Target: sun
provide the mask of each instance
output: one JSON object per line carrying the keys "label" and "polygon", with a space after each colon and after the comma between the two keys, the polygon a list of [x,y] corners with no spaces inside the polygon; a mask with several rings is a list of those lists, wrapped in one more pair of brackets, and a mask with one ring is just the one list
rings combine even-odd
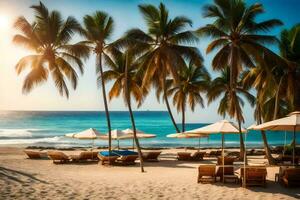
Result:
{"label": "sun", "polygon": [[1,15],[0,13],[0,31],[5,31],[9,29],[10,29],[10,27],[9,18],[5,15]]}

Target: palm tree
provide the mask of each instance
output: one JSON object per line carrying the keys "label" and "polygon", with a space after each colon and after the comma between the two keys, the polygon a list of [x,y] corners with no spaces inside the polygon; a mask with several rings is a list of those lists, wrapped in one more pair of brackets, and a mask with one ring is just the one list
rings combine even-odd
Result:
{"label": "palm tree", "polygon": [[153,80],[158,80],[163,90],[163,97],[173,124],[177,132],[181,132],[177,126],[171,111],[167,95],[166,82],[167,77],[170,76],[174,79],[174,81],[178,80],[178,70],[184,63],[184,58],[191,60],[201,66],[202,60],[199,50],[197,48],[186,45],[197,42],[197,37],[190,31],[185,30],[187,26],[191,26],[192,24],[191,20],[183,16],[178,16],[170,19],[167,8],[161,2],[158,8],[152,5],[139,5],[139,8],[148,27],[147,33],[139,29],[133,29],[128,31],[125,36],[127,44],[135,44],[139,46],[141,52],[145,52],[141,58],[141,70],[144,72],[143,87],[149,87]]}
{"label": "palm tree", "polygon": [[[113,18],[104,12],[97,11],[92,15],[86,15],[83,20],[84,22],[84,30],[82,30],[82,34],[87,40],[82,42],[90,47],[96,56],[96,73],[101,77],[103,76],[103,72],[102,59],[108,57],[107,53],[110,47],[110,45],[108,42],[113,31],[113,27],[114,23]],[[101,78],[100,81],[102,89],[102,93],[105,110],[106,117],[109,137],[109,153],[111,150],[111,127],[110,118],[107,101],[106,94],[105,86],[105,82],[103,78]]]}
{"label": "palm tree", "polygon": [[286,91],[286,97],[291,103],[293,110],[300,110],[300,66],[300,24],[297,24],[290,29],[286,29],[281,32],[279,49],[281,58],[286,62],[278,67],[279,69],[278,77],[283,80],[282,85],[283,90]]}
{"label": "palm tree", "polygon": [[[208,5],[204,7],[204,17],[211,18],[215,21],[212,23],[200,28],[196,31],[200,36],[210,36],[213,40],[208,46],[205,53],[209,53],[216,50],[217,52],[212,61],[212,66],[214,70],[223,70],[229,66],[230,68],[230,74],[229,81],[231,90],[235,91],[238,86],[237,85],[238,78],[245,67],[255,67],[255,62],[264,54],[273,55],[274,53],[265,47],[266,44],[273,44],[277,42],[276,37],[268,35],[258,34],[261,33],[266,32],[273,28],[282,24],[281,20],[273,19],[256,23],[256,17],[264,11],[262,4],[256,3],[249,6],[246,5],[245,1],[241,0],[214,0],[214,4]],[[239,123],[242,121],[243,117],[239,116],[240,111],[236,110],[237,112],[236,113],[233,109],[232,112],[238,115],[236,117]],[[230,97],[233,101],[235,98],[233,92]],[[241,145],[243,145],[242,136],[241,137]],[[238,105],[236,109],[240,108]],[[240,148],[243,150],[244,146]]]}
{"label": "palm tree", "polygon": [[140,107],[143,100],[144,95],[143,90],[141,86],[142,81],[138,75],[137,77],[137,72],[138,66],[137,57],[132,49],[122,52],[116,49],[114,49],[109,57],[105,57],[106,64],[109,68],[109,70],[105,71],[102,76],[98,76],[100,80],[103,76],[104,81],[109,82],[107,81],[115,80],[109,94],[110,101],[113,97],[118,97],[122,94],[125,102],[128,107],[132,124],[132,128],[134,133],[134,138],[137,148],[139,156],[140,161],[141,171],[144,172],[142,154],[139,142],[136,133],[136,128],[133,114],[131,106],[131,97],[132,95]]}
{"label": "palm tree", "polygon": [[227,113],[230,117],[234,117],[238,122],[239,127],[240,131],[240,149],[241,147],[240,156],[241,160],[244,156],[244,152],[245,152],[242,134],[241,131],[241,123],[245,123],[244,122],[243,114],[241,106],[245,106],[242,97],[246,98],[248,102],[252,105],[254,105],[255,99],[242,85],[240,81],[236,83],[235,88],[231,87],[230,82],[230,67],[226,67],[222,72],[220,76],[216,78],[211,82],[210,87],[208,93],[208,105],[213,101],[222,96],[218,109],[218,113],[224,117]]}
{"label": "palm tree", "polygon": [[74,34],[80,30],[81,27],[74,17],[68,17],[65,21],[57,10],[49,12],[45,5],[40,2],[39,5],[30,6],[35,12],[35,17],[32,23],[29,22],[22,16],[15,21],[14,26],[21,33],[14,35],[13,40],[15,44],[23,46],[34,53],[21,58],[16,65],[17,74],[19,74],[27,68],[30,67],[30,71],[25,78],[22,89],[24,93],[29,93],[35,87],[47,81],[50,73],[57,89],[62,96],[69,97],[69,90],[66,81],[67,78],[71,83],[73,89],[76,89],[78,80],[78,74],[76,70],[82,73],[84,72],[82,59],[87,59],[89,51],[84,44],[80,43],[71,44],[70,42]]}
{"label": "palm tree", "polygon": [[193,112],[197,103],[203,107],[204,107],[204,103],[201,94],[202,92],[206,92],[209,87],[210,78],[209,74],[204,67],[195,65],[194,63],[190,62],[188,66],[186,65],[179,73],[179,80],[172,88],[168,89],[168,96],[173,96],[173,104],[176,105],[178,112],[182,112],[182,132],[185,132],[185,117],[186,105],[188,104]]}

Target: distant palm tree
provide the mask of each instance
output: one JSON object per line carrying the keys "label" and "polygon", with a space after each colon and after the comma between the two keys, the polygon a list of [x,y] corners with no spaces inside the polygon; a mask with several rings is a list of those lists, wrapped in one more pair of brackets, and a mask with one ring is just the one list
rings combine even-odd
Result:
{"label": "distant palm tree", "polygon": [[199,66],[202,62],[202,58],[198,49],[184,44],[190,44],[194,43],[198,40],[191,31],[187,31],[185,30],[187,26],[191,26],[192,22],[187,18],[183,16],[178,16],[171,19],[164,4],[160,3],[158,8],[152,5],[139,5],[139,8],[146,22],[148,30],[147,33],[139,29],[133,29],[128,31],[125,36],[126,40],[130,44],[134,44],[139,45],[140,52],[144,52],[144,54],[141,58],[141,68],[144,73],[143,87],[149,87],[153,80],[158,80],[163,90],[163,97],[167,107],[170,117],[177,132],[181,132],[177,126],[173,116],[171,110],[168,100],[166,86],[166,80],[169,75],[174,79],[174,81],[178,80],[178,71],[184,62],[184,58],[192,60]]}
{"label": "distant palm tree", "polygon": [[[108,41],[112,35],[114,22],[112,17],[105,13],[106,12],[97,11],[92,15],[86,15],[83,20],[84,22],[84,31],[83,29],[82,34],[87,40],[82,42],[89,46],[96,55],[96,72],[101,78],[103,76],[103,63],[102,59],[108,57],[107,52],[110,47]],[[109,139],[109,151],[111,151],[111,127],[110,118],[107,101],[106,95],[105,84],[104,79],[100,79],[102,89],[102,93],[104,104],[107,122],[108,131]]]}
{"label": "distant palm tree", "polygon": [[[244,0],[214,0],[214,4],[211,4],[204,7],[204,17],[212,18],[214,22],[198,29],[196,32],[201,36],[209,36],[214,40],[207,46],[206,53],[218,50],[212,61],[212,66],[214,70],[223,70],[230,66],[230,74],[229,81],[231,90],[235,91],[237,87],[237,82],[242,70],[246,67],[255,67],[255,61],[262,57],[262,54],[275,54],[263,45],[274,44],[278,41],[274,36],[258,34],[261,32],[267,32],[272,28],[283,24],[281,21],[276,19],[272,19],[256,23],[256,17],[260,14],[264,12],[263,6],[261,4],[257,3],[247,6]],[[235,113],[239,123],[242,121],[243,117],[239,116],[240,110],[232,110],[231,112]],[[234,93],[229,97],[233,100],[235,100]],[[243,145],[243,139],[241,136],[241,145]],[[238,106],[232,108],[238,109],[241,107],[237,105]],[[241,146],[241,150],[243,150],[245,146]]]}
{"label": "distant palm tree", "polygon": [[220,76],[212,80],[208,93],[208,104],[209,104],[218,98],[221,97],[220,103],[218,109],[218,113],[224,117],[227,113],[231,117],[235,118],[238,122],[240,133],[240,147],[241,149],[240,154],[240,158],[243,158],[245,150],[241,130],[241,123],[244,123],[244,119],[241,105],[244,106],[244,102],[242,98],[243,97],[253,106],[255,102],[255,98],[242,86],[241,82],[237,82],[234,88],[230,86],[230,67],[226,67],[222,72]]}
{"label": "distant palm tree", "polygon": [[[109,98],[111,99],[115,97],[119,97],[122,94],[125,102],[128,107],[131,119],[134,134],[134,138],[137,148],[139,156],[140,161],[141,171],[144,172],[142,154],[139,142],[136,133],[136,128],[133,114],[131,106],[131,96],[133,96],[135,100],[138,104],[139,107],[143,100],[144,95],[143,90],[141,86],[141,81],[142,83],[141,77],[137,76],[138,62],[133,50],[127,50],[123,52],[116,49],[115,48],[112,52],[110,57],[105,57],[105,61],[109,69],[103,73],[103,77],[104,81],[108,82],[113,80],[114,82],[112,87],[109,93]],[[101,76],[98,77],[101,79]]]}
{"label": "distant palm tree", "polygon": [[35,17],[33,23],[28,22],[23,16],[18,18],[15,22],[14,27],[22,33],[16,34],[13,38],[14,43],[25,47],[34,53],[21,58],[16,65],[16,71],[19,74],[27,68],[30,67],[30,71],[25,78],[23,85],[23,92],[28,93],[36,86],[41,84],[47,81],[50,73],[51,75],[56,87],[61,95],[64,96],[69,97],[69,90],[65,80],[68,79],[71,83],[73,88],[76,89],[78,80],[78,75],[74,67],[75,65],[82,74],[84,72],[82,59],[88,58],[89,50],[83,43],[70,44],[70,42],[75,32],[80,31],[81,27],[74,17],[68,17],[65,21],[58,11],[49,12],[47,8],[41,3],[30,7],[35,11]]}
{"label": "distant palm tree", "polygon": [[173,85],[168,91],[168,96],[173,96],[173,104],[176,105],[178,111],[182,113],[182,132],[185,132],[185,117],[186,105],[190,106],[191,110],[194,111],[196,105],[198,104],[204,108],[204,101],[201,95],[204,91],[206,93],[209,87],[210,82],[210,78],[209,74],[203,66],[197,66],[191,62],[179,71],[179,79],[178,83],[173,84]]}

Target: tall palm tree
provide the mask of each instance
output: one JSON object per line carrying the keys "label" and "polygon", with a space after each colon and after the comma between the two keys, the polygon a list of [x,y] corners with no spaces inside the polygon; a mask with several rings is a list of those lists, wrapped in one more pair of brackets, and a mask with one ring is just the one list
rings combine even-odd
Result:
{"label": "tall palm tree", "polygon": [[221,97],[220,103],[218,109],[218,113],[224,117],[227,113],[230,117],[234,117],[238,122],[239,127],[240,131],[240,149],[241,147],[240,156],[241,160],[244,156],[244,152],[245,152],[243,140],[241,132],[241,123],[244,123],[243,113],[242,110],[242,106],[244,106],[244,102],[242,98],[243,97],[252,105],[254,105],[255,99],[242,85],[240,81],[236,83],[235,88],[231,87],[230,82],[230,67],[226,67],[222,72],[220,76],[216,78],[211,82],[210,87],[208,93],[208,104],[220,97]]}
{"label": "tall palm tree", "polygon": [[[247,6],[244,0],[214,0],[214,4],[211,4],[204,7],[204,17],[211,18],[215,21],[212,23],[198,29],[197,32],[200,36],[210,36],[213,40],[208,46],[205,53],[210,53],[213,51],[217,51],[217,52],[212,61],[212,66],[214,70],[223,70],[229,66],[230,68],[230,87],[232,91],[236,90],[238,78],[245,67],[255,67],[255,62],[260,58],[263,53],[266,54],[273,55],[274,53],[265,47],[266,44],[275,44],[277,41],[276,37],[268,35],[260,34],[268,31],[273,28],[282,24],[281,20],[273,19],[260,22],[256,22],[256,17],[264,12],[262,4],[257,3]],[[236,116],[239,123],[242,121],[242,116]],[[241,145],[243,145],[243,138],[241,137]],[[234,100],[234,93],[231,99]],[[244,146],[240,148],[243,150]]]}
{"label": "tall palm tree", "polygon": [[[92,15],[86,15],[83,20],[84,24],[84,30],[82,30],[82,34],[85,38],[87,40],[82,42],[89,46],[96,56],[96,73],[101,77],[103,76],[103,63],[102,59],[108,56],[107,53],[110,47],[110,45],[108,41],[112,35],[114,24],[113,18],[104,12],[97,11]],[[100,81],[102,89],[102,93],[107,123],[109,139],[109,151],[111,151],[111,127],[110,118],[107,101],[106,94],[105,81],[101,78]]]}
{"label": "tall palm tree", "polygon": [[140,161],[141,171],[144,172],[142,154],[139,142],[136,133],[136,129],[135,122],[131,106],[131,97],[132,95],[137,103],[138,101],[138,106],[140,106],[143,100],[144,94],[143,90],[141,86],[141,81],[142,83],[141,77],[137,76],[138,64],[137,59],[137,55],[136,57],[133,49],[122,52],[116,49],[114,49],[109,57],[105,57],[105,61],[109,69],[103,73],[103,76],[99,76],[99,79],[103,78],[106,82],[110,81],[114,81],[113,85],[109,93],[109,97],[110,99],[118,97],[122,94],[125,102],[128,107],[132,124],[134,134],[134,138],[137,148],[139,156]]}
{"label": "tall palm tree", "polygon": [[168,96],[173,96],[173,104],[177,106],[177,111],[182,113],[182,127],[181,131],[185,133],[185,115],[186,107],[188,104],[193,112],[197,104],[204,107],[203,97],[202,99],[201,93],[206,92],[209,87],[210,79],[209,74],[204,67],[195,65],[195,64],[191,62],[183,68],[179,73],[179,79],[178,83],[173,84],[173,87],[168,90]]}
{"label": "tall palm tree", "polygon": [[125,36],[127,44],[134,44],[139,45],[140,51],[144,53],[141,59],[141,68],[144,72],[143,87],[150,87],[152,80],[158,80],[163,90],[163,97],[173,124],[177,132],[181,132],[177,126],[171,111],[167,95],[166,84],[166,80],[169,75],[174,79],[174,81],[178,80],[178,71],[181,66],[183,66],[184,58],[192,60],[199,66],[202,62],[202,58],[198,49],[194,47],[188,46],[188,44],[192,44],[197,41],[197,37],[190,31],[186,30],[186,27],[192,25],[192,21],[183,16],[179,16],[172,18],[169,17],[169,13],[164,4],[160,3],[158,8],[152,5],[139,5],[139,9],[147,25],[148,30],[145,32],[140,29],[133,29],[128,31]]}
{"label": "tall palm tree", "polygon": [[22,16],[15,21],[14,26],[20,33],[15,35],[13,38],[13,42],[18,45],[23,46],[34,53],[21,58],[16,65],[16,71],[19,74],[27,68],[30,67],[30,71],[25,78],[22,89],[24,93],[29,93],[34,87],[47,81],[50,73],[61,96],[69,97],[69,90],[66,82],[66,78],[70,81],[73,88],[76,89],[78,80],[78,74],[77,70],[82,73],[84,72],[82,59],[86,59],[88,57],[89,51],[84,44],[80,43],[71,44],[70,42],[73,36],[76,32],[80,31],[81,27],[74,17],[69,17],[64,20],[58,11],[51,11],[50,13],[43,3],[40,2],[39,5],[34,5],[30,7],[35,11],[35,17],[32,23],[28,22],[26,18]]}

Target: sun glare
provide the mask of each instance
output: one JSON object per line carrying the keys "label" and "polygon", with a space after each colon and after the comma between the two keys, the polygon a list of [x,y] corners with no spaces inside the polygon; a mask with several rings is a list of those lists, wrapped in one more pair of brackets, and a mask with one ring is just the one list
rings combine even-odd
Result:
{"label": "sun glare", "polygon": [[0,15],[0,29],[1,31],[5,31],[9,29],[10,28],[9,21],[8,17],[4,15]]}

